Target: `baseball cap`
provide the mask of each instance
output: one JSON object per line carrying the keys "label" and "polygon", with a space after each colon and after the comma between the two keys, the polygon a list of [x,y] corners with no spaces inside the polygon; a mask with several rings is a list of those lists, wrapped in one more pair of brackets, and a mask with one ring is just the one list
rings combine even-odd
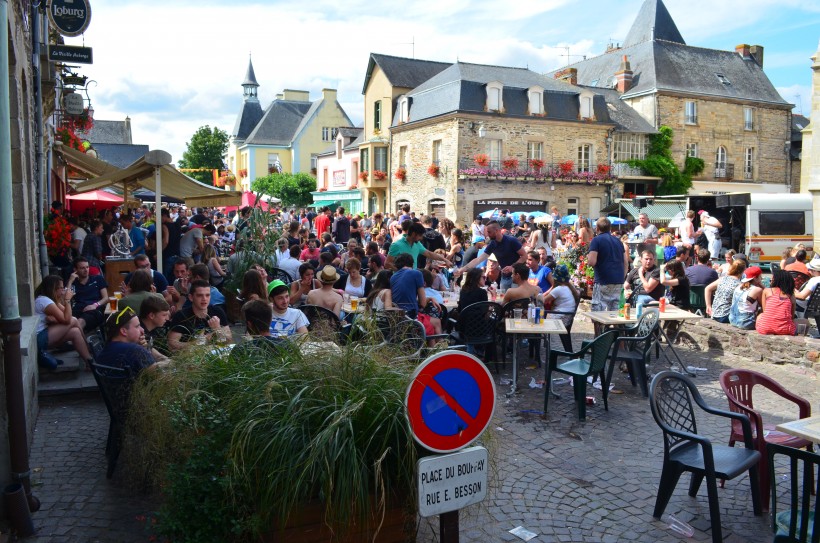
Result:
{"label": "baseball cap", "polygon": [[473,243],[485,242],[485,238],[481,236],[477,236],[473,238]]}
{"label": "baseball cap", "polygon": [[702,216],[703,215],[709,216],[709,213],[705,210],[700,210],[698,213],[698,215]]}
{"label": "baseball cap", "polygon": [[288,289],[287,285],[283,281],[279,280],[274,280],[269,283],[267,288],[268,290],[268,297],[280,294],[283,288],[286,292]]}
{"label": "baseball cap", "polygon": [[742,281],[743,283],[751,281],[762,274],[762,269],[757,266],[751,266],[745,270]]}

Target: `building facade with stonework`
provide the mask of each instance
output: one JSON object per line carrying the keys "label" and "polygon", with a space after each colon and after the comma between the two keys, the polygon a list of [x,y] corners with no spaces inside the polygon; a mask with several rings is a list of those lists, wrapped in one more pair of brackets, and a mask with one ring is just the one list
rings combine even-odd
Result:
{"label": "building facade with stonework", "polygon": [[616,132],[643,138],[654,129],[624,105],[610,102],[606,96],[521,68],[480,65],[457,62],[398,99],[391,129],[391,175],[388,208],[391,212],[407,202],[417,212],[447,216],[460,225],[469,223],[479,213],[497,208],[518,212],[547,211],[554,205],[564,214],[578,214],[596,219],[610,200],[613,183],[610,156]]}
{"label": "building facade with stonework", "polygon": [[317,155],[317,190],[312,193],[313,199],[313,206],[318,209],[325,206],[335,208],[341,206],[351,213],[364,212],[362,194],[359,188],[360,183],[359,150],[363,128],[340,127],[337,132],[333,146]]}
{"label": "building facade with stonework", "polygon": [[[792,105],[783,100],[763,71],[763,46],[740,44],[732,51],[714,50],[687,45],[661,0],[645,0],[622,46],[612,47],[602,55],[585,60],[553,74],[557,77],[568,77],[578,84],[594,90],[598,88],[618,88],[621,101],[630,106],[654,127],[669,126],[674,130],[673,156],[681,168],[687,155],[702,158],[706,164],[704,171],[694,179],[692,192],[796,192],[798,188],[792,177],[790,151]],[[624,63],[628,63],[627,78],[623,77]]]}

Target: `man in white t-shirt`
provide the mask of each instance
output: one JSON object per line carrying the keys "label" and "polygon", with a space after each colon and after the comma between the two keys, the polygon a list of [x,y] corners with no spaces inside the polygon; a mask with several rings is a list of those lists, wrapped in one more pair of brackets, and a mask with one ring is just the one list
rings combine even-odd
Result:
{"label": "man in white t-shirt", "polygon": [[72,229],[71,236],[71,245],[75,255],[77,256],[82,255],[83,243],[88,233],[84,228],[78,226],[77,219],[72,217],[68,219]]}
{"label": "man in white t-shirt", "polygon": [[310,324],[304,313],[300,310],[289,307],[290,295],[288,286],[284,282],[277,280],[273,280],[268,286],[268,296],[273,305],[273,315],[270,327],[270,334],[275,337],[292,336],[296,334],[303,334],[308,332],[307,328]]}

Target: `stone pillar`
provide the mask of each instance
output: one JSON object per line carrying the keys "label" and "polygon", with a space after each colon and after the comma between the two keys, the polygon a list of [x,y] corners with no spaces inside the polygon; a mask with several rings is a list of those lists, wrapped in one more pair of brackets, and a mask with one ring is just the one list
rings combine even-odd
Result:
{"label": "stone pillar", "polygon": [[813,236],[815,251],[820,250],[820,141],[814,143],[813,131],[820,126],[820,44],[818,44],[818,50],[812,57],[812,86],[810,124],[803,131],[801,178],[800,184],[802,193],[807,191],[812,194],[813,206]]}

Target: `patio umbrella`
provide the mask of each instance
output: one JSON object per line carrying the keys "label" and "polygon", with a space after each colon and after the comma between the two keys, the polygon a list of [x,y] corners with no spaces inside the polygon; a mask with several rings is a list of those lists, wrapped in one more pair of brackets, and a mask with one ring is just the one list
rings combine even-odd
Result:
{"label": "patio umbrella", "polygon": [[[132,195],[136,198],[144,202],[155,202],[156,198],[156,192],[146,189],[138,189],[133,191]],[[183,200],[175,198],[169,196],[161,195],[161,201],[165,203],[176,203],[178,204],[183,203]]]}
{"label": "patio umbrella", "polygon": [[544,214],[544,215],[536,217],[534,221],[535,224],[549,224],[553,222],[553,217],[549,214]]}
{"label": "patio umbrella", "polygon": [[[489,210],[479,214],[480,217],[485,218],[493,218],[497,211],[493,210]],[[498,212],[498,215],[500,215],[500,212]]]}
{"label": "patio umbrella", "polygon": [[608,216],[607,219],[609,219],[610,223],[613,225],[624,225],[628,223],[626,219],[619,217],[612,216]]}
{"label": "patio umbrella", "polygon": [[570,214],[572,215],[566,215],[561,218],[560,224],[565,225],[573,225],[577,222],[578,218],[578,216],[574,214]]}
{"label": "patio umbrella", "polygon": [[537,218],[545,216],[550,216],[551,218],[551,215],[543,211],[531,211],[527,213],[528,218],[530,216]]}
{"label": "patio umbrella", "polygon": [[[249,206],[254,207],[257,203],[255,193],[246,191],[242,195],[241,206],[228,206],[224,208],[225,213],[229,213],[232,211],[236,211],[242,207]],[[259,198],[258,205],[264,211],[272,211],[269,202],[273,203],[281,201],[273,197],[267,198],[264,195]]]}

